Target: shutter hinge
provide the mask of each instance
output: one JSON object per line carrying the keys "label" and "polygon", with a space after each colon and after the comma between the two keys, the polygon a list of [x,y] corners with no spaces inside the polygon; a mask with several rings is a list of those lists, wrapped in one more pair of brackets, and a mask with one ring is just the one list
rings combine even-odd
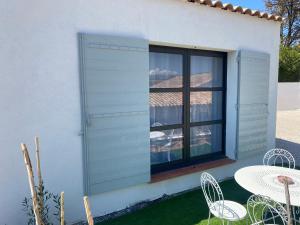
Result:
{"label": "shutter hinge", "polygon": [[240,57],[241,59],[240,54],[239,52],[236,58],[236,62],[239,63],[240,61]]}
{"label": "shutter hinge", "polygon": [[91,124],[91,115],[90,114],[86,114],[86,119],[85,117],[86,122],[86,126],[90,126]]}
{"label": "shutter hinge", "polygon": [[237,112],[238,111],[240,107],[238,104],[235,104],[235,108]]}
{"label": "shutter hinge", "polygon": [[236,146],[235,151],[235,160],[238,160],[238,148]]}

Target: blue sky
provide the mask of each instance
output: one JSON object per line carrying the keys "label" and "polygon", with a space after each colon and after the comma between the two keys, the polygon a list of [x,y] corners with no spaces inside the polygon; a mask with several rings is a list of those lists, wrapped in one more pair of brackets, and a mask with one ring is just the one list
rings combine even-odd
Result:
{"label": "blue sky", "polygon": [[264,1],[262,0],[224,0],[221,2],[226,3],[230,3],[234,5],[238,5],[249,8],[253,9],[264,10]]}

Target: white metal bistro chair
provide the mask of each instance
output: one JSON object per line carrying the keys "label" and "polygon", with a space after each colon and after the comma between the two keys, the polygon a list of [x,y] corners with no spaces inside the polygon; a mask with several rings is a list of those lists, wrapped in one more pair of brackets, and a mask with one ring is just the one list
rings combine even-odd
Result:
{"label": "white metal bistro chair", "polygon": [[276,166],[287,167],[293,169],[295,169],[295,160],[292,154],[288,151],[284,149],[280,149],[276,148],[270,150],[264,155],[263,162],[264,165]]}
{"label": "white metal bistro chair", "polygon": [[[283,167],[287,167],[291,169],[295,169],[295,160],[292,154],[288,151],[284,149],[275,148],[270,150],[264,155],[263,162],[264,165],[279,166]],[[300,216],[300,208],[298,207],[292,207],[293,215],[294,222],[295,221],[299,223],[300,223],[300,221],[298,221]]]}
{"label": "white metal bistro chair", "polygon": [[206,172],[205,172],[201,174],[201,187],[203,191],[209,210],[208,225],[210,222],[211,213],[212,214],[216,217],[222,220],[223,225],[226,220],[228,225],[229,222],[237,221],[241,220],[245,218],[247,214],[247,211],[245,207],[238,203],[233,201],[225,200],[221,189],[218,183],[214,178],[213,176]]}
{"label": "white metal bistro chair", "polygon": [[268,197],[259,195],[251,195],[247,202],[247,210],[251,221],[251,225],[283,225],[287,225],[288,223],[288,216],[286,211],[284,207],[279,203],[273,200]]}

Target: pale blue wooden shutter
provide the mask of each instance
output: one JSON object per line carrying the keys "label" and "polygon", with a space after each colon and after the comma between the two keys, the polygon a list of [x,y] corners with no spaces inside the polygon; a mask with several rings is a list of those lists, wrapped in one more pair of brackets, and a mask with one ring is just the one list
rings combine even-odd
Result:
{"label": "pale blue wooden shutter", "polygon": [[85,190],[87,194],[95,194],[122,188],[148,182],[150,178],[149,121],[149,80],[148,76],[149,64],[149,45],[147,40],[134,38],[86,34],[80,34],[79,38],[82,92],[84,156],[84,172]]}
{"label": "pale blue wooden shutter", "polygon": [[270,62],[270,58],[269,54],[245,50],[241,50],[239,53],[239,80],[238,103],[237,107],[238,111],[237,132],[237,151],[238,157],[246,157],[252,154],[262,153],[267,150],[267,140],[268,134],[267,130],[268,126],[268,114],[269,84]]}

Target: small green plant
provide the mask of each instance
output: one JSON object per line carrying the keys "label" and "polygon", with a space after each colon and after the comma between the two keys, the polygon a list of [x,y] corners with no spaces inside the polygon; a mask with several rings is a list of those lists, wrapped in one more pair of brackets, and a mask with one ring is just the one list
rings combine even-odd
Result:
{"label": "small green plant", "polygon": [[[60,222],[60,197],[58,194],[54,194],[45,189],[44,184],[42,184],[41,188],[37,187],[36,188],[37,195],[38,199],[38,204],[44,207],[39,207],[39,210],[43,224],[46,225],[51,225],[55,224],[51,221],[51,215],[53,215],[55,219]],[[31,197],[25,197],[23,201],[22,202],[23,209],[26,214],[28,218],[27,224],[30,225],[34,225],[36,224],[34,212],[33,210],[32,199]]]}
{"label": "small green plant", "polygon": [[[61,218],[62,220],[61,215],[61,196],[57,194],[56,194],[54,195],[53,195],[52,199],[54,203],[54,212],[53,214],[57,220],[61,223]],[[65,220],[63,224],[67,224],[65,222]]]}
{"label": "small green plant", "polygon": [[40,156],[39,154],[40,150],[39,141],[38,137],[35,138],[36,151],[37,169],[38,181],[38,185],[35,185],[33,171],[30,157],[28,151],[27,146],[22,143],[21,148],[23,155],[26,168],[29,180],[29,184],[31,192],[31,196],[25,198],[22,202],[23,209],[28,217],[27,225],[54,225],[53,221],[50,220],[55,217],[57,220],[55,224],[59,221],[61,225],[65,225],[64,214],[64,192],[61,193],[61,195],[55,194],[45,189],[44,183],[42,177],[40,160]]}

